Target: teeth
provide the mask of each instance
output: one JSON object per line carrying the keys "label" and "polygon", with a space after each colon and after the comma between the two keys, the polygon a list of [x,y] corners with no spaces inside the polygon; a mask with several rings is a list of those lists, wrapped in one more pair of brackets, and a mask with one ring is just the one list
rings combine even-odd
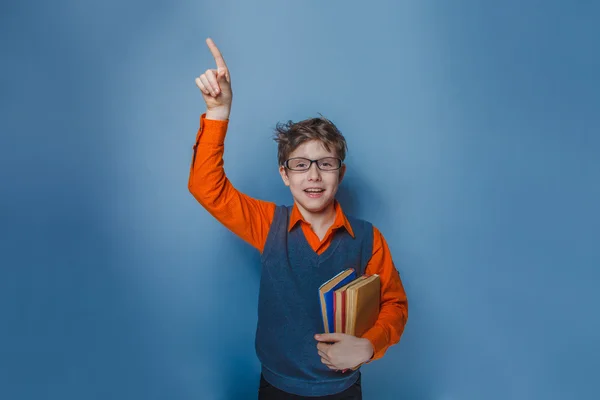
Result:
{"label": "teeth", "polygon": [[304,191],[309,192],[315,193],[319,193],[325,190],[321,189],[307,189]]}

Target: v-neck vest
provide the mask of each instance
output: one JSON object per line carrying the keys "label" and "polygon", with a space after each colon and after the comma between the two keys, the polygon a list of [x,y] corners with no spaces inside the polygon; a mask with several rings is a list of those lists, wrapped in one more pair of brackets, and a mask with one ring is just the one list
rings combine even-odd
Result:
{"label": "v-neck vest", "polygon": [[289,217],[293,207],[277,206],[261,259],[262,266],[258,306],[258,321],[256,335],[256,353],[262,365],[262,373],[267,381],[281,390],[303,396],[322,396],[340,392],[351,386],[358,378],[359,370],[344,374],[331,370],[321,362],[314,337],[316,333],[324,333],[318,290],[323,283],[347,268],[355,268],[358,277],[365,272],[366,266],[372,255],[373,239],[373,226],[365,221],[347,216],[354,234],[354,239],[343,227],[336,230],[328,248],[320,255],[314,252],[298,224],[288,233]]}

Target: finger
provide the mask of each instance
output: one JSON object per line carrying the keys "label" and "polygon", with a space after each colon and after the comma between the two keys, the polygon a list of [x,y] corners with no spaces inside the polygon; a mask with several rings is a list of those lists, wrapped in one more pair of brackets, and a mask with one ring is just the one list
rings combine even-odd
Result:
{"label": "finger", "polygon": [[218,82],[222,82],[224,81],[228,83],[230,83],[229,72],[226,70],[217,70],[217,80]]}
{"label": "finger", "polygon": [[325,351],[332,345],[327,343],[321,342],[320,341],[317,345],[317,348],[322,351]]}
{"label": "finger", "polygon": [[212,90],[215,94],[219,94],[220,92],[220,87],[217,81],[217,75],[215,70],[207,70],[204,75],[206,76],[212,88]]}
{"label": "finger", "polygon": [[216,97],[217,94],[215,93],[213,88],[205,74],[204,74],[200,76],[201,83],[204,85],[207,90],[209,90],[211,96]]}
{"label": "finger", "polygon": [[217,67],[217,68],[220,72],[221,70],[225,71],[227,70],[227,66],[221,53],[211,38],[207,38],[206,42],[215,60]]}
{"label": "finger", "polygon": [[318,353],[320,357],[321,355],[321,358],[327,360],[329,363],[330,361],[328,354],[326,352],[319,350]]}
{"label": "finger", "polygon": [[328,343],[334,342],[338,342],[342,340],[344,336],[344,334],[336,333],[331,333],[329,334],[321,334],[315,335],[315,339],[320,342],[330,342]]}
{"label": "finger", "polygon": [[197,77],[195,80],[196,84],[203,94],[208,95],[210,95],[210,93],[208,89],[205,86],[200,79],[200,77]]}
{"label": "finger", "polygon": [[328,361],[322,358],[321,357],[321,362],[329,368],[334,370],[337,369],[335,366]]}

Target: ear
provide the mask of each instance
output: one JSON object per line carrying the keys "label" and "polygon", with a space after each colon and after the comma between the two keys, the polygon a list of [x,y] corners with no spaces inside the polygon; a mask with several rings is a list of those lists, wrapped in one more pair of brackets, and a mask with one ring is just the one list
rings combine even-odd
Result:
{"label": "ear", "polygon": [[280,166],[279,168],[279,172],[283,181],[285,185],[289,187],[290,186],[289,177],[288,177],[286,168],[284,166]]}
{"label": "ear", "polygon": [[342,163],[342,165],[339,171],[339,178],[338,183],[339,185],[342,181],[344,177],[346,170],[346,164],[344,163]]}

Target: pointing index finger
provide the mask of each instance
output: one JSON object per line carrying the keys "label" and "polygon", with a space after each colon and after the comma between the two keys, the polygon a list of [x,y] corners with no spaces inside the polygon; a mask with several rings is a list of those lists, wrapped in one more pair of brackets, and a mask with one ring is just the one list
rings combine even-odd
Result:
{"label": "pointing index finger", "polygon": [[225,62],[221,53],[215,44],[212,39],[208,38],[206,42],[216,62],[217,68],[219,71],[222,70],[227,70],[227,66]]}

